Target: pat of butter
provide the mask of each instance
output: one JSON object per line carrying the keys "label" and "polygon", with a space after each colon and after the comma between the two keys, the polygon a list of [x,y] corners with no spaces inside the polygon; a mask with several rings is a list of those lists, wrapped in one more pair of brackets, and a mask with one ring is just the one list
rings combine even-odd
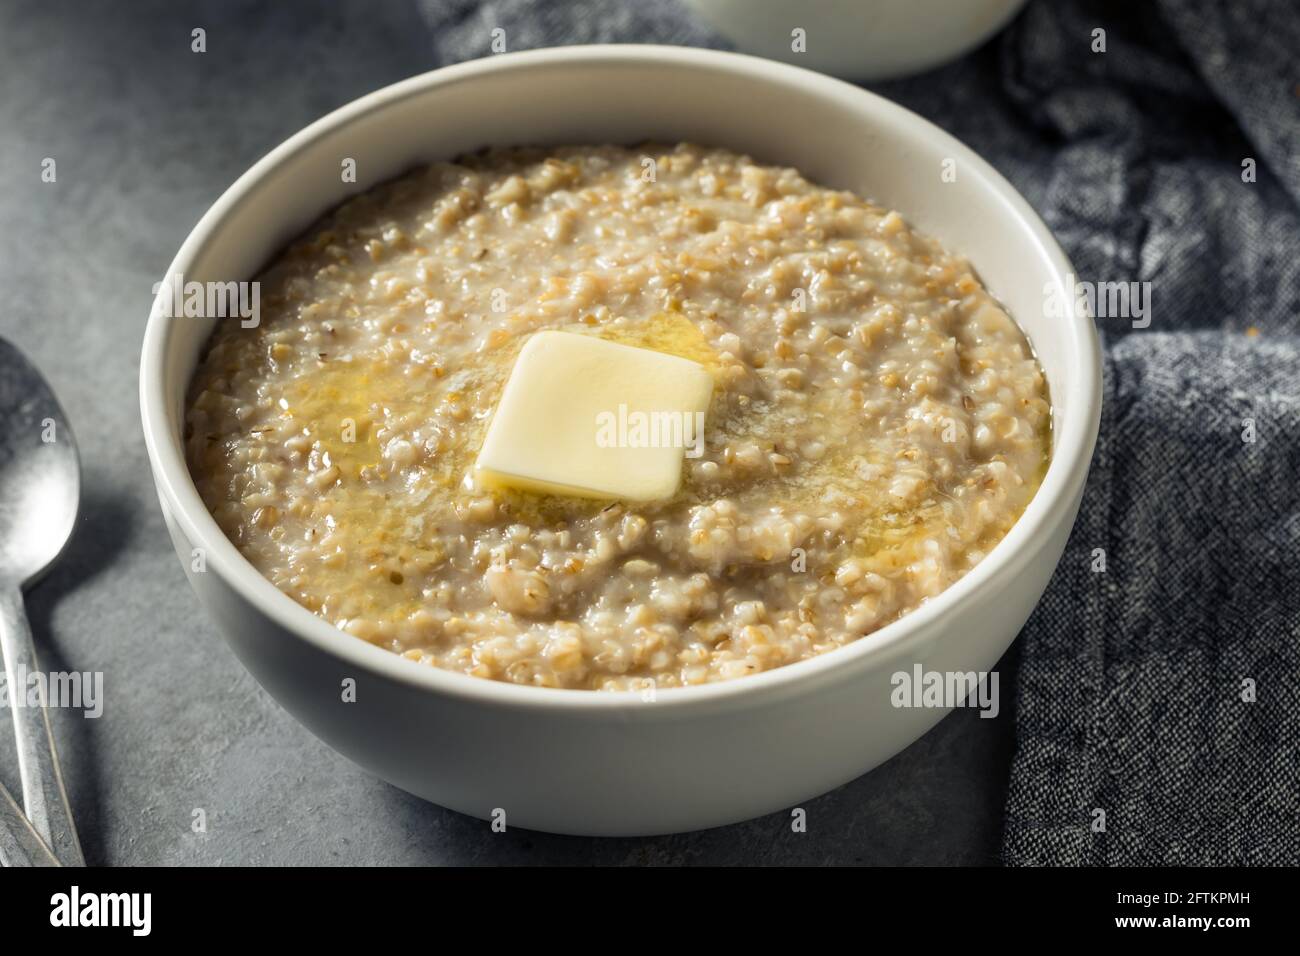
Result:
{"label": "pat of butter", "polygon": [[672,497],[679,485],[684,454],[697,458],[703,446],[705,418],[714,384],[710,373],[696,362],[652,350],[614,343],[583,334],[546,331],[534,334],[523,347],[512,370],[476,461],[476,473],[486,485],[577,497],[647,501]]}

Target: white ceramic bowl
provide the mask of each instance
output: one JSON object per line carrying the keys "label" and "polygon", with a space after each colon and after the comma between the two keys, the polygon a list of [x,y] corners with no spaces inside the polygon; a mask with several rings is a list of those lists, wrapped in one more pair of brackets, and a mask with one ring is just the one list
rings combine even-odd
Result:
{"label": "white ceramic bowl", "polygon": [[[639,694],[545,689],[481,680],[412,663],[337,630],[278,591],[225,538],[199,498],[184,461],[181,440],[184,391],[214,321],[164,318],[156,302],[146,331],[141,364],[141,416],[165,520],[193,587],[243,663],[278,702],[330,745],[378,776],[438,804],[484,818],[504,809],[507,825],[582,834],[649,834],[716,826],[788,807],[854,779],[922,736],[946,711],[892,708],[890,675],[917,662],[932,670],[988,671],[1010,644],[1046,586],[1075,517],[1099,422],[1100,370],[1098,347],[1090,320],[1044,317],[1045,288],[1064,293],[1069,264],[1041,221],[1011,186],[966,147],[916,115],[871,94],[812,72],[745,56],[671,47],[595,46],[502,55],[422,75],[371,94],[322,118],[271,152],[235,183],[196,225],[167,273],[198,281],[250,279],[283,245],[342,199],[413,166],[490,144],[696,141],[746,152],[766,162],[794,165],[822,184],[846,188],[894,209],[968,258],[1030,336],[1048,378],[1054,405],[1054,457],[1038,494],[1006,538],[967,576],[923,607],[851,646],[804,662],[727,683],[661,691],[649,702]],[[359,183],[340,182],[344,157],[356,159]],[[957,182],[941,183],[940,167],[947,158],[956,161]],[[346,678],[356,679],[356,701],[345,704],[341,688]],[[206,569],[196,573],[193,549],[203,549]]]}
{"label": "white ceramic bowl", "polygon": [[[685,0],[704,19],[741,50],[854,80],[876,80],[900,77],[938,67],[977,47],[1009,22],[1027,0],[803,0]],[[796,52],[794,30],[802,30],[802,48]]]}

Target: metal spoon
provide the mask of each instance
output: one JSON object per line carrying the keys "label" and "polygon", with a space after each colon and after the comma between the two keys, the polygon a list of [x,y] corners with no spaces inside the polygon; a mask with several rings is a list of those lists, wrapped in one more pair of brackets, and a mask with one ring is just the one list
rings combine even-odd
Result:
{"label": "metal spoon", "polygon": [[60,555],[73,529],[77,515],[80,486],[80,465],[74,438],[56,398],[41,375],[16,348],[0,338],[0,648],[4,658],[26,815],[36,832],[64,866],[84,866],[84,860],[73,822],[50,728],[43,685],[38,708],[30,706],[26,677],[39,671],[23,601],[23,589],[38,580]]}

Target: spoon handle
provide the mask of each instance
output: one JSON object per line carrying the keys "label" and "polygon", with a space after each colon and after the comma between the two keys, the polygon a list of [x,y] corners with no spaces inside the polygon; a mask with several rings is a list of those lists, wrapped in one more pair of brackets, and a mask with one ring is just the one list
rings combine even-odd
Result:
{"label": "spoon handle", "polygon": [[6,789],[0,784],[0,867],[57,867],[61,865],[32,827],[31,823]]}
{"label": "spoon handle", "polygon": [[[72,819],[47,712],[46,681],[37,681],[32,689],[29,676],[40,674],[20,588],[0,588],[0,649],[3,653],[11,711],[16,739],[24,806],[32,826],[64,866],[85,866],[84,859]],[[28,705],[33,689],[39,700],[39,706]]]}

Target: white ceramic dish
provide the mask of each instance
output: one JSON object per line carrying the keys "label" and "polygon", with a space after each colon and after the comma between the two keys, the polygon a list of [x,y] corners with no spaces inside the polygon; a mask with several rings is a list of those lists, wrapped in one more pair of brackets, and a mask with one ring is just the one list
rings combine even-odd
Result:
{"label": "white ceramic dish", "polygon": [[[720,684],[660,691],[652,702],[639,695],[534,688],[478,679],[414,664],[339,631],[274,588],[226,540],[199,498],[184,462],[180,439],[184,390],[215,320],[167,319],[156,303],[145,334],[140,380],[144,432],[166,523],[193,587],[245,665],[277,701],[333,747],[382,778],[437,803],[484,819],[503,809],[509,826],[582,834],[649,834],[715,826],[795,805],[862,774],[917,739],[947,712],[940,709],[895,709],[890,702],[890,675],[917,662],[932,670],[989,671],[1014,638],[1047,584],[1076,514],[1098,427],[1101,359],[1090,319],[1045,317],[1045,288],[1063,294],[1070,265],[1041,221],[1013,188],[967,148],[912,113],[852,86],[800,69],[739,55],[665,47],[578,47],[498,56],[422,75],[374,93],[328,115],[274,150],[235,183],[197,224],[167,272],[198,281],[250,279],[280,247],[342,199],[418,164],[491,144],[692,140],[751,153],[762,161],[795,165],[816,181],[854,191],[894,209],[969,258],[1028,334],[1048,376],[1054,407],[1054,457],[1038,495],[1009,534],[970,574],[922,608],[847,648],[784,668]],[[358,183],[340,181],[344,158],[356,160]],[[957,181],[941,182],[941,163],[955,160]],[[356,680],[356,702],[343,702],[347,678]],[[195,572],[194,549],[203,550],[205,570]]]}
{"label": "white ceramic dish", "polygon": [[[976,48],[1008,23],[1024,5],[1026,0],[802,0],[685,0],[704,19],[743,51],[854,80],[878,80],[902,77],[941,66]],[[794,30],[802,30],[802,49],[794,51]]]}

